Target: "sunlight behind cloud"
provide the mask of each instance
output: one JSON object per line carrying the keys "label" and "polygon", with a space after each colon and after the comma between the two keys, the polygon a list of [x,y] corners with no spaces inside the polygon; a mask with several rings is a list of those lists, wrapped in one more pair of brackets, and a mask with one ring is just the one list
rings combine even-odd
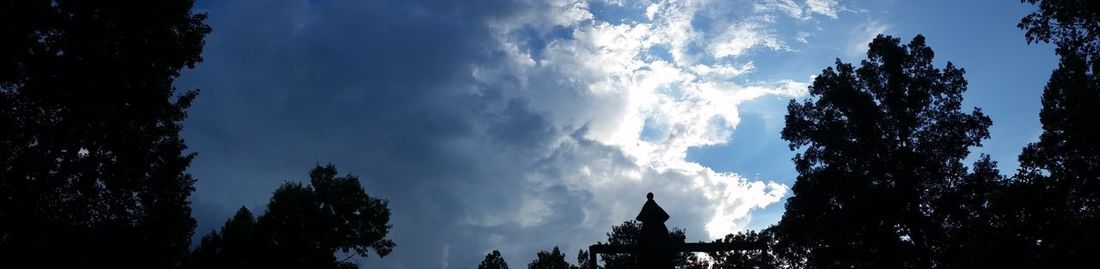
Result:
{"label": "sunlight behind cloud", "polygon": [[[520,88],[511,92],[511,97],[524,100],[531,109],[545,115],[556,128],[575,131],[579,136],[564,137],[553,151],[576,155],[589,154],[582,140],[591,140],[607,149],[621,152],[623,159],[603,165],[586,165],[558,162],[551,166],[574,173],[560,176],[570,189],[597,193],[591,210],[616,212],[611,214],[585,214],[599,219],[585,221],[609,225],[628,217],[637,205],[620,206],[626,184],[641,189],[629,193],[652,191],[662,194],[670,204],[691,203],[691,207],[702,207],[699,216],[710,238],[717,238],[745,228],[752,211],[780,201],[787,192],[787,186],[771,181],[749,180],[736,173],[719,173],[708,167],[686,160],[688,148],[723,144],[729,141],[740,120],[738,104],[767,95],[795,97],[804,94],[807,83],[790,80],[770,81],[745,81],[743,75],[756,71],[753,61],[731,62],[756,49],[786,50],[782,40],[768,32],[768,21],[756,16],[730,21],[716,34],[700,34],[692,23],[704,2],[657,1],[639,10],[650,20],[646,22],[610,22],[591,18],[585,4],[565,1],[550,5],[551,12],[492,22],[497,40],[512,60],[508,66],[476,66],[474,77],[486,84],[496,84],[498,80],[520,81]],[[571,35],[550,39],[543,48],[532,48],[529,36],[517,34],[521,30],[548,33],[566,28]],[[523,206],[512,216],[526,216],[547,210]],[[483,225],[499,225],[502,220],[488,214]],[[517,219],[515,223],[525,227],[535,224]],[[668,58],[655,54],[658,50],[667,50]],[[698,44],[712,44],[704,50],[697,49]],[[820,13],[822,7],[806,7]]]}

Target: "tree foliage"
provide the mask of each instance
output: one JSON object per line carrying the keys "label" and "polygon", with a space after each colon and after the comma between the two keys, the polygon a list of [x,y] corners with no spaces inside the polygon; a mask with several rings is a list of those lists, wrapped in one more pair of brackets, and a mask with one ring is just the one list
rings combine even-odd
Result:
{"label": "tree foliage", "polygon": [[1023,17],[1017,26],[1025,31],[1025,37],[1029,43],[1043,42],[1056,44],[1059,48],[1059,53],[1071,53],[1076,54],[1091,62],[1100,60],[1100,5],[1092,0],[1021,0],[1021,2],[1033,5],[1039,9]]}
{"label": "tree foliage", "polygon": [[591,267],[596,261],[590,259],[590,253],[586,250],[582,249],[578,251],[577,260],[577,267],[583,269],[587,269]]}
{"label": "tree foliage", "polygon": [[213,231],[203,237],[199,247],[194,250],[185,267],[194,268],[209,268],[213,269],[224,268],[257,268],[263,264],[257,264],[257,261],[264,258],[260,250],[257,246],[258,238],[256,232],[256,220],[252,213],[245,207],[241,207],[236,214],[226,221],[220,231]]}
{"label": "tree foliage", "polygon": [[1100,6],[1093,1],[1047,0],[1026,0],[1036,6],[1037,10],[1023,18],[1018,26],[1025,30],[1029,42],[1052,42],[1057,45],[1057,53],[1060,57],[1060,64],[1053,72],[1043,92],[1040,119],[1043,129],[1038,142],[1027,145],[1019,156],[1020,165],[1012,195],[1030,202],[1020,204],[1015,216],[1021,220],[1014,231],[1033,249],[1025,253],[1036,258],[1034,266],[1052,268],[1100,268],[1100,258],[1096,254],[1100,244],[1100,191],[1100,119],[1100,63]]}
{"label": "tree foliage", "polygon": [[203,22],[206,15],[191,13],[192,0],[138,1],[102,1],[30,0],[5,2],[0,9],[0,205],[0,260],[17,268],[93,267],[130,268],[164,268],[174,266],[186,253],[194,226],[187,198],[193,190],[193,179],[185,171],[192,159],[178,133],[196,91],[177,92],[172,83],[182,68],[199,63],[204,37],[211,29]]}
{"label": "tree foliage", "polygon": [[266,268],[354,268],[355,264],[347,259],[337,259],[336,253],[347,253],[349,258],[356,256],[367,257],[371,249],[381,257],[390,253],[395,245],[392,241],[385,238],[391,227],[389,223],[390,212],[386,201],[374,198],[366,194],[357,177],[350,175],[338,177],[334,165],[322,166],[310,170],[310,186],[297,183],[286,183],[275,191],[265,213],[257,218],[254,225],[251,214],[244,207],[221,229],[221,233],[213,232],[203,238],[202,244],[195,251],[189,265],[195,268],[237,268],[241,267]]}
{"label": "tree foliage", "polygon": [[558,247],[554,247],[551,251],[539,251],[536,256],[536,257],[532,262],[528,264],[528,269],[575,269],[576,267],[568,263],[565,259],[565,254],[560,251]]}
{"label": "tree foliage", "polygon": [[[779,262],[773,254],[775,251],[767,248],[759,250],[748,250],[707,253],[711,269],[757,269],[780,268]],[[747,242],[762,242],[767,243],[769,247],[776,245],[772,240],[774,229],[766,229],[761,232],[752,231],[729,234],[723,238],[712,241],[716,243]]]}
{"label": "tree foliage", "polygon": [[1025,194],[1019,195],[1036,197],[1033,202],[1025,205],[1022,214],[1028,218],[1026,231],[1034,235],[1030,240],[1034,240],[1041,267],[1073,267],[1081,264],[1087,267],[1100,267],[1100,261],[1094,250],[1100,248],[1100,231],[1095,227],[1100,227],[1100,140],[1100,122],[1100,79],[1095,75],[1100,69],[1100,61],[1095,61],[1089,66],[1085,59],[1073,52],[1063,52],[1059,66],[1052,74],[1043,94],[1040,118],[1044,128],[1039,141],[1026,146],[1020,156],[1020,169],[1016,177],[1022,181]]}
{"label": "tree foliage", "polygon": [[963,70],[948,62],[942,70],[932,65],[933,52],[920,34],[906,45],[901,45],[899,39],[880,35],[871,42],[867,56],[858,69],[840,61],[817,76],[809,89],[811,97],[801,102],[791,100],[782,137],[789,142],[792,150],[801,149],[794,159],[799,174],[778,229],[780,238],[792,247],[790,259],[807,261],[807,268],[860,267],[869,268],[928,268],[940,265],[937,257],[943,254],[942,245],[950,234],[941,221],[950,210],[937,207],[940,199],[952,191],[952,184],[966,179],[967,169],[961,162],[969,153],[969,149],[988,137],[989,118],[978,109],[968,113],[961,112],[962,95],[967,86]]}
{"label": "tree foliage", "polygon": [[479,264],[478,269],[508,269],[508,266],[506,262],[503,258],[501,253],[497,250],[493,250],[491,253],[487,254],[483,261]]}

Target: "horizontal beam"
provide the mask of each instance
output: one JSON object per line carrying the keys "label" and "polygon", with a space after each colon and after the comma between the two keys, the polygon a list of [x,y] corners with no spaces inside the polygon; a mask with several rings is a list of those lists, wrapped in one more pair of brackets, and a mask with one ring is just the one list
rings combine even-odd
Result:
{"label": "horizontal beam", "polygon": [[633,253],[638,252],[638,246],[632,244],[628,245],[618,244],[598,244],[590,246],[589,252],[594,253],[602,253],[606,254],[613,253]]}
{"label": "horizontal beam", "polygon": [[[674,244],[673,247],[678,252],[717,252],[726,251],[749,250],[758,250],[767,248],[764,243],[756,242],[724,242],[720,243],[688,243]],[[599,244],[590,246],[590,252],[595,253],[602,253],[606,254],[615,253],[634,253],[638,252],[639,246],[631,244],[629,245],[609,244]]]}
{"label": "horizontal beam", "polygon": [[[721,243],[687,243],[675,244],[674,246],[678,252],[716,252],[725,251],[748,250],[761,250],[766,248],[765,243],[755,242],[725,242]],[[607,254],[616,253],[638,253],[639,247],[633,244],[628,245],[612,244],[596,244],[589,247],[589,269],[597,269],[597,253]]]}
{"label": "horizontal beam", "polygon": [[681,252],[718,252],[725,251],[748,250],[760,250],[766,248],[766,244],[758,242],[724,242],[722,243],[683,243],[675,247]]}

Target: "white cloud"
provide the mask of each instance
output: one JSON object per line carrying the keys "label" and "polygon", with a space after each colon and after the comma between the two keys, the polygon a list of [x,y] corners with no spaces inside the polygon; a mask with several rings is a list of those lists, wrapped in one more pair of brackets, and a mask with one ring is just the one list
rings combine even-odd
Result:
{"label": "white cloud", "polygon": [[450,244],[446,244],[442,247],[441,252],[441,265],[440,263],[441,268],[445,269],[449,268]]}
{"label": "white cloud", "polygon": [[811,34],[807,32],[798,31],[796,35],[796,40],[800,42],[805,44],[808,43],[808,39],[807,38],[812,35]]}
{"label": "white cloud", "polygon": [[646,9],[646,16],[649,20],[653,20],[656,14],[660,7],[658,4],[650,4]]}
{"label": "white cloud", "polygon": [[838,0],[807,0],[805,4],[808,12],[815,13],[829,17],[837,20]]}
{"label": "white cloud", "polygon": [[811,19],[813,14],[817,14],[834,19],[838,19],[838,11],[851,11],[848,9],[838,4],[839,0],[806,0],[804,5],[800,5],[793,0],[766,0],[753,4],[753,10],[759,13],[777,11],[782,12],[795,19],[802,20],[807,20]]}
{"label": "white cloud", "polygon": [[[594,20],[584,23],[574,23],[591,17],[553,13],[584,14],[589,13],[566,8],[552,9],[548,13],[492,24],[501,47],[511,60],[506,65],[476,66],[474,77],[488,85],[507,78],[520,82],[508,97],[525,100],[529,108],[545,116],[556,129],[565,130],[564,135],[541,156],[545,171],[531,172],[524,176],[527,182],[560,181],[569,191],[593,193],[592,200],[584,204],[584,227],[606,227],[634,217],[642,194],[649,191],[657,193],[660,202],[690,223],[698,223],[711,239],[746,228],[751,211],[779,202],[788,189],[780,183],[748,179],[736,173],[722,173],[686,159],[688,148],[727,143],[740,120],[738,104],[766,95],[797,96],[804,94],[806,84],[790,81],[732,82],[756,69],[752,61],[736,64],[726,62],[756,48],[786,50],[785,45],[767,29],[767,21],[757,17],[733,21],[719,34],[701,35],[692,24],[700,2],[660,1],[646,6],[645,14],[651,21],[623,23]],[[480,213],[467,222],[474,225],[492,226],[510,224],[525,227],[540,225],[554,212],[548,201],[527,197],[510,211]],[[557,39],[547,43],[537,57],[519,49],[527,39],[513,32],[524,27],[548,30],[556,25],[542,25],[537,21],[546,17],[570,18],[557,25],[571,28],[573,39]],[[667,48],[671,58],[651,57],[650,52],[657,47]],[[556,185],[529,184],[527,192],[536,193]],[[714,44],[703,50],[692,49],[699,44]]]}
{"label": "white cloud", "polygon": [[748,62],[737,66],[726,64],[720,64],[710,65],[698,64],[691,67],[691,71],[700,76],[715,79],[727,79],[739,76],[754,71],[755,69],[754,63],[750,61]]}
{"label": "white cloud", "polygon": [[536,1],[531,4],[537,7],[521,12],[517,12],[507,16],[494,18],[487,22],[489,27],[508,31],[512,31],[519,30],[514,27],[529,26],[543,29],[547,29],[557,26],[573,27],[582,22],[592,19],[593,15],[588,9],[588,2],[584,0],[552,0],[550,1]]}
{"label": "white cloud", "polygon": [[785,13],[793,18],[800,19],[809,19],[809,17],[804,15],[803,8],[792,0],[766,0],[754,4],[754,10],[757,12],[765,12],[778,10]]}
{"label": "white cloud", "polygon": [[869,20],[854,28],[849,34],[849,40],[848,52],[850,56],[857,56],[861,55],[867,51],[868,45],[877,35],[886,33],[890,29],[889,25],[876,20]]}
{"label": "white cloud", "polygon": [[751,48],[758,47],[765,47],[774,50],[783,50],[787,47],[775,36],[767,32],[762,25],[754,22],[743,22],[737,24],[731,25],[717,38],[713,40],[709,48],[710,52],[715,58],[732,57],[738,57],[742,55]]}

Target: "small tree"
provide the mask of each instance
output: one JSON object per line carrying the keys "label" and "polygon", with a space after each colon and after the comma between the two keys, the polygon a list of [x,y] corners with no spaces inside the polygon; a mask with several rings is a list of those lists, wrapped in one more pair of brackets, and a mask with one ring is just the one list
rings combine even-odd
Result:
{"label": "small tree", "polygon": [[483,261],[479,264],[478,269],[508,269],[508,265],[503,258],[501,253],[497,250],[493,250],[491,253],[487,254]]}
{"label": "small tree", "polygon": [[[712,264],[709,268],[716,269],[757,269],[778,268],[778,263],[768,249],[763,249],[759,250],[748,250],[708,253]],[[732,242],[758,242],[770,245],[772,236],[771,229],[760,232],[750,231],[733,234],[730,234],[721,239],[714,240],[715,243]]]}
{"label": "small tree", "polygon": [[246,207],[241,207],[234,216],[227,220],[219,231],[213,231],[203,237],[198,248],[194,250],[185,264],[184,268],[210,268],[214,269],[221,268],[255,268],[259,265],[254,263],[263,257],[259,256],[261,248],[256,233],[256,221],[252,213]]}
{"label": "small tree", "polygon": [[[334,254],[340,252],[366,257],[371,249],[380,257],[389,254],[395,246],[393,242],[385,238],[391,227],[389,220],[390,213],[386,201],[374,198],[366,194],[357,177],[349,175],[338,177],[334,165],[318,166],[310,171],[310,186],[297,183],[287,183],[275,191],[265,213],[252,226],[250,213],[244,208],[222,228],[221,235],[214,232],[204,238],[203,243],[192,255],[192,264],[198,268],[212,267],[228,268],[243,264],[264,268],[338,268],[355,267],[354,263],[345,259],[337,259]],[[251,251],[234,251],[234,249],[251,249]]]}
{"label": "small tree", "polygon": [[528,269],[574,269],[575,267],[569,264],[565,259],[565,255],[555,246],[551,252],[543,251],[539,251],[536,258],[528,265]]}

